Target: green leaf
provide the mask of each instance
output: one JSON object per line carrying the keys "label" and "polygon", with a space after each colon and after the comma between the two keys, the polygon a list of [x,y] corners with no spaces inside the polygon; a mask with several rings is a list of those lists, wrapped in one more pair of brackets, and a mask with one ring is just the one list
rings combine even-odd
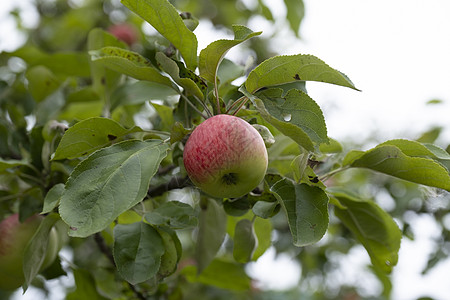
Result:
{"label": "green leaf", "polygon": [[[254,213],[248,211],[243,215],[235,217],[228,216],[227,221],[227,232],[230,237],[234,240],[235,236],[235,229],[237,225],[241,220],[245,219],[253,223],[253,228],[255,236],[255,240],[257,241],[256,247],[251,258],[252,261],[255,261],[265,253],[265,252],[272,244],[271,233],[272,235],[272,226],[271,219],[255,218]],[[258,202],[264,202],[263,200]]]}
{"label": "green leaf", "polygon": [[[364,152],[360,151],[351,151],[344,159],[344,166],[347,165],[351,167],[367,168],[379,172],[416,183],[444,189],[450,192],[450,175],[447,169],[437,162],[431,159],[422,157],[414,157],[406,155],[401,149],[396,146],[387,144],[381,144],[374,148]],[[416,153],[417,148],[406,148],[402,146],[408,154],[412,154]]]}
{"label": "green leaf", "polygon": [[52,71],[57,76],[61,76],[65,77],[69,76],[90,77],[89,56],[84,52],[67,51],[48,54],[34,46],[30,45],[25,46],[7,55],[20,57],[28,63],[29,67],[40,65],[44,66]]}
{"label": "green leaf", "polygon": [[257,246],[253,254],[252,260],[255,261],[264,254],[269,247],[272,246],[272,224],[270,219],[255,218],[253,225],[257,240],[258,241]]}
{"label": "green leaf", "polygon": [[65,97],[64,92],[65,88],[62,84],[58,89],[47,97],[38,105],[35,113],[36,119],[36,124],[40,125],[44,125],[46,123],[51,120],[57,119],[60,111],[65,105]]}
{"label": "green leaf", "polygon": [[415,141],[408,140],[402,139],[396,139],[394,140],[390,140],[385,142],[379,145],[392,145],[398,147],[405,155],[413,157],[422,157],[435,159],[450,160],[450,154],[443,149],[433,144],[426,143],[422,143]]}
{"label": "green leaf", "polygon": [[371,201],[362,201],[351,195],[342,191],[331,191],[334,196],[345,209],[335,205],[335,214],[352,232],[363,245],[366,249],[371,259],[373,266],[386,273],[390,273],[393,267],[397,264],[400,245],[402,234],[397,225],[390,215],[383,210],[375,203]]}
{"label": "green leaf", "polygon": [[173,229],[178,229],[189,228],[197,226],[198,220],[195,212],[193,208],[188,204],[177,201],[168,201],[163,204],[152,211],[145,214],[145,219],[151,224],[161,226],[167,226]]}
{"label": "green leaf", "polygon": [[77,102],[68,104],[62,112],[56,118],[60,120],[65,120],[70,123],[76,120],[82,120],[90,118],[97,117],[101,116],[104,110],[105,103],[98,98],[93,101],[86,102],[86,101],[81,102]]}
{"label": "green leaf", "polygon": [[340,72],[330,67],[318,58],[311,55],[307,55],[297,54],[299,55],[277,56],[273,57],[263,62],[254,69],[249,75],[245,83],[246,88],[251,94],[264,87],[277,85],[297,81],[315,81],[328,83],[356,89],[356,88],[349,78]]}
{"label": "green leaf", "polygon": [[208,198],[202,198],[201,211],[199,217],[199,226],[197,240],[196,258],[198,267],[198,272],[200,273],[209,265],[216,255],[224,240],[226,231],[227,217],[222,208],[216,201]]}
{"label": "green leaf", "polygon": [[253,205],[252,209],[253,213],[258,217],[266,219],[272,217],[277,210],[278,202],[277,202],[258,201]]}
{"label": "green leaf", "polygon": [[132,51],[123,49],[116,47],[103,47],[102,49],[89,51],[93,61],[102,63],[105,66],[117,72],[127,75],[136,79],[159,83],[167,86],[172,87],[172,83],[169,78],[164,76],[155,68],[151,64],[149,60],[137,53]]}
{"label": "green leaf", "polygon": [[156,111],[158,115],[158,121],[154,120],[154,128],[162,131],[169,132],[170,132],[172,128],[174,123],[175,123],[173,115],[173,109],[170,107],[166,105],[160,105],[155,103],[151,103],[151,104]]}
{"label": "green leaf", "polygon": [[44,206],[43,204],[42,214],[45,214],[50,212],[59,205],[59,201],[64,191],[64,184],[60,183],[55,185],[47,192],[47,193],[44,199]]}
{"label": "green leaf", "polygon": [[305,13],[305,9],[304,5],[303,0],[284,0],[286,6],[287,12],[286,19],[288,20],[291,30],[298,36],[299,36],[299,32],[300,24],[304,17]]}
{"label": "green leaf", "polygon": [[22,160],[18,160],[12,159],[5,160],[1,158],[0,159],[0,174],[10,168],[16,167],[17,166],[28,165],[28,163]]}
{"label": "green leaf", "polygon": [[175,231],[165,227],[158,227],[157,230],[161,237],[163,242],[165,251],[161,258],[161,263],[157,274],[161,277],[166,277],[171,275],[177,270],[177,266],[180,259],[182,255],[182,248],[181,243]]}
{"label": "green leaf", "polygon": [[265,5],[263,0],[258,0],[258,6],[260,7],[261,11],[261,13],[266,19],[270,21],[274,21],[273,15],[272,14],[269,8]]}
{"label": "green leaf", "polygon": [[52,229],[54,224],[61,218],[56,214],[50,214],[46,216],[40,224],[34,235],[28,243],[24,250],[23,265],[23,269],[25,280],[23,287],[24,292],[27,290],[33,280],[39,272],[45,260],[48,246],[49,246],[50,236],[50,232]]}
{"label": "green leaf", "polygon": [[61,198],[59,211],[63,220],[71,227],[69,234],[76,237],[85,237],[103,230],[121,214],[143,200],[148,190],[150,180],[156,172],[163,158],[167,155],[168,145],[156,140],[139,141],[135,140],[128,140],[97,151],[76,166],[67,182],[65,192]]}
{"label": "green leaf", "polygon": [[217,73],[220,64],[227,52],[233,47],[253,37],[261,34],[263,32],[253,32],[248,28],[242,25],[233,25],[234,36],[234,40],[218,40],[213,42],[200,52],[199,59],[199,71],[201,76],[211,82],[216,83]]}
{"label": "green leaf", "polygon": [[26,77],[28,81],[28,88],[35,101],[39,102],[43,100],[48,96],[54,92],[58,88],[60,84],[53,72],[46,67],[41,65],[40,65],[29,68],[26,73]]}
{"label": "green leaf", "polygon": [[186,135],[190,133],[190,131],[184,128],[183,124],[179,122],[175,122],[171,129],[170,134],[170,143],[173,144],[173,143],[181,141]]}
{"label": "green leaf", "polygon": [[194,283],[196,282],[217,287],[228,290],[237,291],[248,291],[251,286],[251,278],[245,273],[244,265],[217,259],[214,259],[204,271],[198,275],[198,271],[195,266],[190,266],[186,267],[182,270],[182,274],[186,276],[187,280]]}
{"label": "green leaf", "polygon": [[330,138],[329,139],[329,143],[326,143],[320,144],[319,148],[320,152],[325,154],[334,153],[339,153],[343,151],[343,147],[342,146],[337,140]]}
{"label": "green leaf", "polygon": [[140,127],[134,127],[130,129],[125,129],[117,122],[107,118],[95,117],[78,122],[67,130],[63,136],[55,152],[54,160],[67,159],[71,159],[87,155],[114,142],[118,141],[122,137],[128,134],[141,131]]}
{"label": "green leaf", "polygon": [[114,240],[113,253],[115,264],[120,275],[131,284],[135,284],[143,282],[151,278],[156,275],[160,267],[161,262],[161,258],[165,251],[163,240],[157,230],[147,223],[140,222],[129,224],[119,224],[114,227]]}
{"label": "green leaf", "polygon": [[[92,88],[98,96],[102,98],[103,102],[107,103],[107,99],[111,96],[111,91],[116,88],[120,80],[121,74],[110,69],[100,60],[95,61],[91,60],[90,64],[91,70]],[[115,36],[99,28],[95,28],[89,31],[87,45],[88,51],[98,50],[104,47],[109,46],[124,48],[126,47],[125,43],[118,40]]]}
{"label": "green leaf", "polygon": [[324,117],[320,108],[314,100],[310,98],[307,94],[299,90],[293,89],[283,96],[281,89],[276,88],[272,89],[268,89],[258,93],[257,98],[251,99],[263,118],[285,135],[291,138],[302,147],[310,151],[314,151],[314,143],[319,144],[328,142],[327,130]]}
{"label": "green leaf", "polygon": [[96,281],[89,271],[82,269],[72,269],[74,277],[75,282],[76,290],[67,294],[66,300],[77,300],[81,299],[100,300],[104,300],[108,299],[98,293],[96,285]]}
{"label": "green leaf", "polygon": [[438,126],[434,126],[425,132],[421,134],[421,136],[417,138],[417,141],[423,143],[434,143],[436,140],[440,135],[443,129],[442,127]]}
{"label": "green leaf", "polygon": [[234,241],[233,252],[233,256],[237,262],[244,263],[249,262],[252,258],[253,254],[256,249],[258,242],[254,229],[252,221],[248,219],[242,219],[236,224],[235,229],[233,241]]}
{"label": "green leaf", "polygon": [[172,59],[168,57],[162,52],[158,52],[155,56],[156,59],[161,66],[162,69],[169,74],[174,81],[186,90],[189,96],[190,95],[196,96],[199,99],[204,99],[207,90],[207,86],[203,79],[198,76],[190,70],[185,68],[183,64]]}
{"label": "green leaf", "polygon": [[227,87],[228,86],[234,87],[231,83],[236,79],[245,75],[245,67],[225,58],[223,58],[218,66],[217,75],[221,87],[223,86]]}
{"label": "green leaf", "polygon": [[252,124],[252,125],[259,133],[263,139],[266,148],[270,148],[275,142],[275,139],[273,135],[267,127],[263,125],[257,124]]}
{"label": "green leaf", "polygon": [[305,172],[308,166],[308,162],[309,154],[310,153],[304,152],[299,155],[295,157],[291,164],[291,167],[293,171],[294,179],[296,182],[300,182],[304,177],[305,176]]}
{"label": "green leaf", "polygon": [[302,183],[303,184],[296,184],[286,178],[272,186],[271,190],[277,198],[285,211],[295,247],[296,246],[305,246],[319,241],[325,233],[328,227],[328,196],[322,189]]}
{"label": "green leaf", "polygon": [[450,153],[436,145],[428,143],[424,143],[423,145],[433,154],[429,156],[432,158],[433,158],[441,160],[450,160]]}
{"label": "green leaf", "polygon": [[197,63],[197,51],[198,43],[195,34],[189,29],[188,29],[183,20],[173,5],[168,0],[143,0],[139,1],[127,0],[120,1],[128,8],[146,21],[155,28],[158,32],[172,43],[179,51],[183,57],[188,68],[195,70]]}
{"label": "green leaf", "polygon": [[114,92],[111,96],[111,111],[112,111],[120,106],[126,105],[130,105],[141,104],[153,100],[167,100],[179,96],[179,92],[172,87],[158,83],[154,82],[143,81],[139,81],[128,85],[123,85],[118,88]]}

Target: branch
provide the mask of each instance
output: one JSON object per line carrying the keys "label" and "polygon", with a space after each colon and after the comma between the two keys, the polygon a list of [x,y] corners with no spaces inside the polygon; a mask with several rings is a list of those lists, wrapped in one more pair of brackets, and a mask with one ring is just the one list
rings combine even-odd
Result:
{"label": "branch", "polygon": [[156,197],[161,195],[171,190],[175,189],[179,189],[190,186],[192,185],[188,177],[184,177],[172,177],[171,180],[165,183],[155,186],[150,187],[147,193],[148,197]]}

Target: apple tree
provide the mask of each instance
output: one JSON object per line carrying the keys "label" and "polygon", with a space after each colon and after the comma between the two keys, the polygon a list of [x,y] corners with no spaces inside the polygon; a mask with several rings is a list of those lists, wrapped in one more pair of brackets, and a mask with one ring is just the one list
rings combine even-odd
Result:
{"label": "apple tree", "polygon": [[[411,211],[433,214],[440,223],[448,211],[448,200],[440,211],[426,206],[425,198],[432,194],[447,197],[450,190],[450,153],[434,143],[436,136],[430,131],[419,140],[393,139],[363,151],[361,146],[344,144],[328,136],[324,115],[318,103],[308,95],[306,83],[312,81],[358,90],[350,78],[314,55],[271,53],[258,28],[250,29],[247,22],[255,14],[273,22],[271,10],[261,0],[252,8],[239,1],[175,1],[160,0],[84,1],[42,1],[35,1],[40,17],[37,28],[25,30],[28,40],[21,48],[1,54],[0,94],[0,216],[5,232],[19,232],[29,218],[39,218],[41,222],[16,237],[23,237],[17,247],[11,234],[0,235],[0,281],[6,282],[12,249],[24,248],[15,252],[19,285],[0,284],[0,295],[6,297],[21,284],[25,293],[30,286],[47,290],[46,281],[71,275],[74,280],[67,289],[66,299],[265,299],[276,296],[269,291],[259,290],[246,270],[246,265],[259,259],[270,247],[297,258],[303,270],[297,291],[313,299],[338,298],[358,292],[358,288],[341,285],[333,297],[328,288],[331,253],[348,254],[355,245],[363,246],[371,260],[370,270],[383,286],[378,297],[389,299],[392,286],[389,276],[397,263],[401,240],[410,237],[405,213]],[[207,20],[217,27],[224,26],[234,37],[215,40],[200,50],[196,27]],[[296,35],[304,12],[302,1],[286,1],[287,23]],[[386,211],[374,200],[381,190],[396,201],[395,209]],[[236,46],[241,48],[245,65],[227,57],[227,52]],[[436,249],[436,257],[445,258],[449,252],[442,247]],[[449,234],[442,225],[443,243],[448,242]],[[312,284],[314,279],[322,281],[320,286]],[[18,222],[6,222],[14,215]],[[428,267],[432,268],[436,261],[430,260]]]}

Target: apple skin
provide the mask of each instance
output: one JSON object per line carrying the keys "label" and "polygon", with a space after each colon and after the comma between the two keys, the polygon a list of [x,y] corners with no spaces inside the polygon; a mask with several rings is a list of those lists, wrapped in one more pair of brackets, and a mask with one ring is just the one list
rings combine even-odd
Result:
{"label": "apple skin", "polygon": [[[36,231],[44,216],[34,215],[26,220],[21,224],[19,220],[18,214],[12,214],[0,223],[0,290],[13,290],[18,288],[24,283],[23,264],[23,260],[24,250]],[[58,238],[56,230],[52,228],[49,238],[49,242],[46,255],[43,263],[41,269],[42,270],[52,264],[56,257],[59,251],[58,246]]]}
{"label": "apple skin", "polygon": [[247,122],[235,116],[220,114],[208,119],[195,128],[186,143],[183,154],[184,166],[192,182],[203,191],[212,196],[220,198],[234,198],[242,196],[253,190],[264,178],[268,163],[268,154],[263,139],[256,129]]}

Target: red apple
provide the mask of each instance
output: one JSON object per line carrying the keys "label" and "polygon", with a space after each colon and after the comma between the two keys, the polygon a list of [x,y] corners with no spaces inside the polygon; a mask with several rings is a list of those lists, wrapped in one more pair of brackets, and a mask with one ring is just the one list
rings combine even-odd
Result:
{"label": "red apple", "polygon": [[[23,264],[23,257],[25,248],[33,236],[43,218],[40,214],[32,216],[22,223],[19,222],[18,214],[14,214],[4,219],[0,224],[0,289],[5,290],[13,290],[19,287],[24,283]],[[53,227],[49,237],[49,242],[46,255],[41,270],[49,266],[55,259],[59,250],[58,247],[58,238],[56,230]]]}
{"label": "red apple", "polygon": [[267,170],[268,160],[267,151],[263,139],[256,129],[247,122],[238,117],[221,114],[210,118],[199,125],[192,133],[185,145],[183,156],[184,163],[187,173],[194,184],[211,196],[222,198],[234,198],[242,196],[253,190],[263,179]]}
{"label": "red apple", "polygon": [[122,24],[117,24],[113,25],[108,28],[108,31],[118,39],[124,42],[130,46],[134,44],[138,39],[138,32],[136,28],[130,24],[124,23],[120,23]]}

